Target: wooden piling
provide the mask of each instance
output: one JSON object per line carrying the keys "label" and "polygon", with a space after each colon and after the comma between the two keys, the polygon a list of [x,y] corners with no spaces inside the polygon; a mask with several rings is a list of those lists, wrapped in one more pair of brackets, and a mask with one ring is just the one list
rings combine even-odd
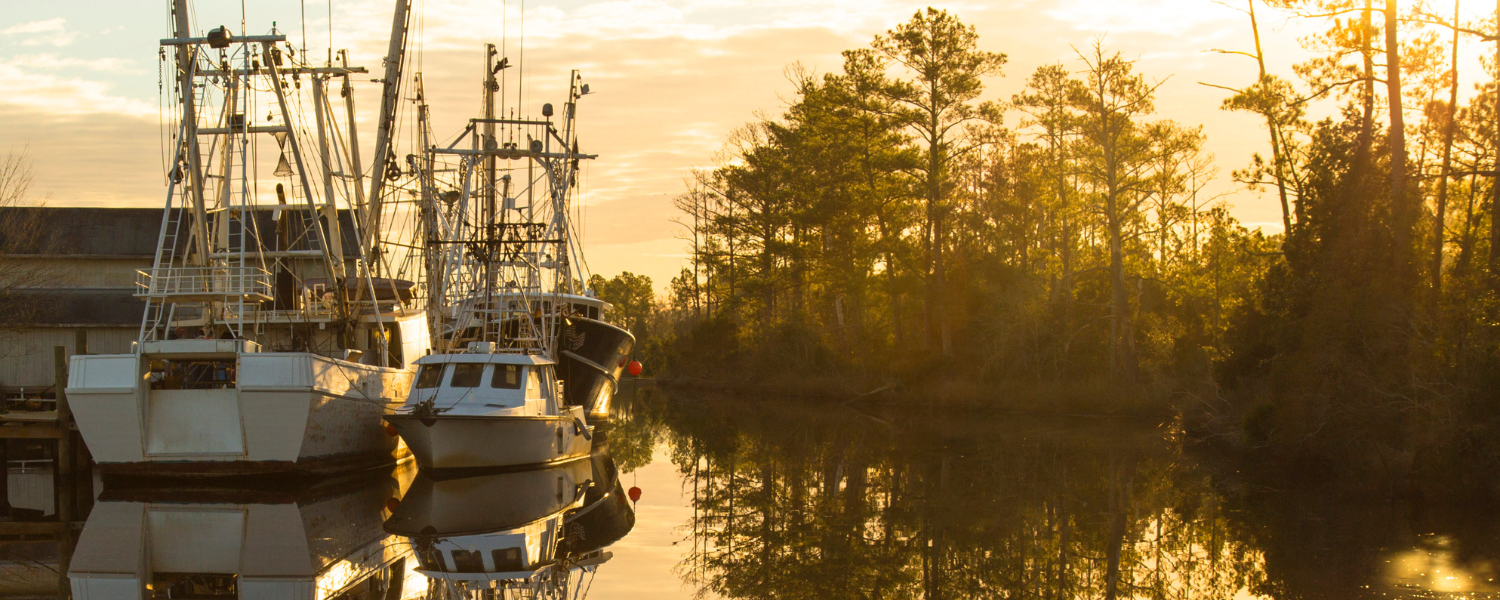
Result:
{"label": "wooden piling", "polygon": [[[74,435],[72,431],[71,412],[66,398],[68,349],[64,346],[54,346],[55,379],[54,384],[54,395],[57,412],[56,428],[62,433],[56,439],[56,450],[54,458],[54,484],[56,513],[62,529],[56,535],[59,559],[58,580],[58,599],[65,600],[71,599],[71,587],[68,576],[68,569],[74,546],[74,538],[71,524],[74,519],[74,501],[76,494],[74,472]],[[81,351],[87,351],[86,333],[80,329],[75,336],[75,348]]]}
{"label": "wooden piling", "polygon": [[8,489],[9,477],[9,439],[5,438],[0,438],[0,520],[8,520],[10,517],[11,507],[9,501]]}
{"label": "wooden piling", "polygon": [[74,470],[76,507],[75,520],[82,521],[87,519],[93,507],[95,495],[93,472],[93,462],[91,453],[78,431],[70,431],[73,442]]}
{"label": "wooden piling", "polygon": [[[76,504],[75,519],[84,520],[91,511],[94,496],[93,481],[93,463],[91,453],[71,422],[71,411],[68,412],[68,421],[60,423],[60,428],[69,435],[72,445],[71,450],[74,458],[73,465]],[[88,329],[80,328],[75,331],[75,355],[90,355],[88,343]]]}
{"label": "wooden piling", "polygon": [[73,520],[74,481],[72,476],[74,463],[71,429],[71,413],[68,406],[65,390],[67,383],[67,348],[63,346],[54,346],[55,373],[54,396],[57,409],[57,427],[63,432],[57,439],[54,461],[56,510],[59,521],[67,524]]}
{"label": "wooden piling", "polygon": [[56,534],[56,539],[58,546],[58,600],[68,600],[72,599],[71,586],[68,574],[71,560],[71,554],[75,551],[76,539],[72,526],[64,527],[62,531]]}

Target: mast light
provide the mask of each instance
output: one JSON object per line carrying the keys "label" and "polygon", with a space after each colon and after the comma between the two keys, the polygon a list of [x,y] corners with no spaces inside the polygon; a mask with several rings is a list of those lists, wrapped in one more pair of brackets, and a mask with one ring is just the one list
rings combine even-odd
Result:
{"label": "mast light", "polygon": [[207,37],[207,41],[211,48],[220,49],[227,48],[233,41],[233,36],[231,31],[225,26],[220,26],[209,31]]}

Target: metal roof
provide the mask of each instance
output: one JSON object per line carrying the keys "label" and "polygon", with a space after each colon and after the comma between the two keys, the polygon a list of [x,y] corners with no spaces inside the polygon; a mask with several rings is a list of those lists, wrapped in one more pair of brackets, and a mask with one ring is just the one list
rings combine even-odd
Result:
{"label": "metal roof", "polygon": [[125,289],[114,290],[104,289],[50,289],[21,292],[6,302],[16,310],[0,310],[0,324],[10,325],[35,326],[89,325],[94,326],[139,326],[145,306],[144,301],[133,296],[133,290]]}
{"label": "metal roof", "polygon": [[[162,215],[162,209],[104,208],[0,207],[0,222],[18,223],[36,219],[41,234],[20,241],[18,247],[7,249],[10,253],[20,255],[154,256]],[[0,236],[6,235],[4,228],[0,228]]]}
{"label": "metal roof", "polygon": [[[154,257],[164,214],[161,209],[137,208],[11,207],[0,208],[0,223],[19,223],[35,219],[41,235],[29,236],[13,248],[5,248],[6,227],[0,227],[0,254],[41,256]],[[308,212],[306,206],[255,206],[255,229],[265,251],[277,250],[277,223],[275,218],[279,211],[287,225],[289,246],[281,250],[302,250],[316,248],[310,222],[300,218],[287,218]],[[349,257],[360,256],[359,245],[353,229],[353,215],[347,208],[339,211],[344,254]],[[187,236],[178,236],[179,257],[187,242]]]}

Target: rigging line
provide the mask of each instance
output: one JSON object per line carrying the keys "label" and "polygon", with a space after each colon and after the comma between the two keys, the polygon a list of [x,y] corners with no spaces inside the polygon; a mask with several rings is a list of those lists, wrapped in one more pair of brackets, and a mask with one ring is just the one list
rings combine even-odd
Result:
{"label": "rigging line", "polygon": [[[587,586],[587,588],[583,590],[581,597],[586,598],[587,597],[597,573],[597,566],[593,571],[589,571],[589,580]],[[580,579],[582,578],[580,575]]]}
{"label": "rigging line", "polygon": [[[352,207],[354,198],[354,194],[350,188],[349,179],[347,172],[353,170],[348,168],[350,164],[350,155],[348,143],[343,135],[343,131],[338,125],[337,118],[334,113],[327,92],[322,94],[325,113],[329,122],[328,126],[333,138],[331,163],[330,169],[337,164],[339,171],[346,174],[339,178],[346,203]],[[356,215],[356,222],[359,222]]]}
{"label": "rigging line", "polygon": [[[252,211],[250,220],[252,234],[261,268],[267,268],[264,252],[265,246],[259,227],[258,212]],[[254,171],[254,175],[252,179],[253,198],[259,198],[259,168],[258,137],[250,137],[250,164]],[[253,80],[246,76],[246,107],[245,114],[248,121],[252,114],[250,107],[254,106],[253,101],[255,89],[249,83]],[[245,198],[243,202],[247,205],[252,203],[252,198]],[[246,171],[242,167],[242,173]]]}
{"label": "rigging line", "polygon": [[520,31],[518,67],[517,102],[516,108],[519,109],[525,105],[524,94],[524,85],[525,63],[524,57],[525,47],[525,26],[526,22],[525,7],[525,0],[520,0]]}
{"label": "rigging line", "polygon": [[425,3],[420,0],[417,0],[417,34],[414,49],[416,56],[417,73],[423,72],[425,51]]}
{"label": "rigging line", "polygon": [[[508,27],[510,20],[510,0],[506,0],[499,3],[499,55],[503,58],[510,53],[510,39]],[[499,77],[499,104],[503,108],[508,98],[505,84],[510,76],[500,72]]]}
{"label": "rigging line", "polygon": [[158,110],[159,150],[162,168],[163,182],[169,181],[170,171],[167,167],[167,146],[168,142],[166,124],[166,111],[164,95],[164,69],[165,55],[164,51],[159,51],[158,70]]}

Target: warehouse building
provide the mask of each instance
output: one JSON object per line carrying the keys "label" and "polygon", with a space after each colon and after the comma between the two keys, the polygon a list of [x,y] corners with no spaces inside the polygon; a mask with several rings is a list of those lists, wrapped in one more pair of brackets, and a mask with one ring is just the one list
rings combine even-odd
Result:
{"label": "warehouse building", "polygon": [[0,222],[27,229],[24,236],[14,231],[0,231],[0,244],[0,277],[10,276],[12,285],[0,280],[0,294],[6,295],[4,310],[0,310],[0,393],[8,397],[51,393],[55,375],[54,346],[65,346],[69,356],[80,351],[81,342],[89,353],[128,353],[140,327],[144,303],[133,296],[136,271],[151,268],[162,218],[161,209],[19,207],[0,209]]}

